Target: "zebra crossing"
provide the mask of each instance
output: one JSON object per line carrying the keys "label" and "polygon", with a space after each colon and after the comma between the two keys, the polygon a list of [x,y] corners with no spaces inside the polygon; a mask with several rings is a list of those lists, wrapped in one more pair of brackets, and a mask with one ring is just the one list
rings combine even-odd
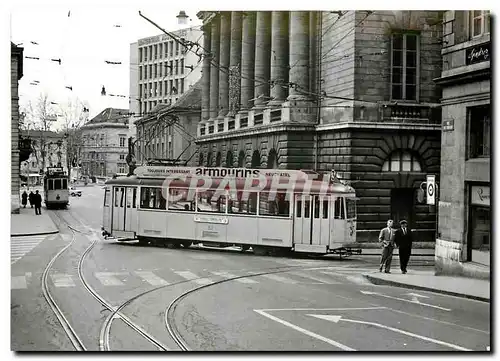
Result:
{"label": "zebra crossing", "polygon": [[[364,272],[358,269],[358,275],[354,275],[350,272],[344,273],[335,271],[328,267],[308,269],[266,274],[261,274],[257,271],[228,271],[222,270],[201,272],[203,274],[197,274],[189,270],[158,269],[152,270],[116,271],[94,272],[93,277],[97,284],[103,287],[117,288],[129,286],[138,286],[142,284],[148,284],[152,286],[166,286],[181,282],[191,282],[195,285],[207,285],[221,280],[244,276],[255,276],[238,278],[230,281],[247,285],[268,282],[275,282],[286,286],[314,284],[319,285],[364,284],[369,284],[359,273]],[[53,286],[57,288],[69,288],[76,287],[80,282],[76,271],[72,274],[56,272],[48,275]],[[11,277],[11,289],[27,289],[31,282],[31,274],[27,273],[23,275],[16,275]]]}
{"label": "zebra crossing", "polygon": [[50,236],[44,235],[38,235],[34,236],[11,237],[11,265],[15,263],[29,253],[45,239]]}

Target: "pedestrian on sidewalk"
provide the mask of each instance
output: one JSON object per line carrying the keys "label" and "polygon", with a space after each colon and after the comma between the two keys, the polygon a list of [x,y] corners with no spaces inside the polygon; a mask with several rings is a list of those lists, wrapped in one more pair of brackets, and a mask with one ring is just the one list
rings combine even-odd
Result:
{"label": "pedestrian on sidewalk", "polygon": [[389,219],[387,222],[387,227],[381,230],[379,236],[379,242],[381,242],[383,247],[382,252],[381,262],[379,270],[381,273],[385,266],[385,273],[390,273],[390,268],[393,254],[395,233],[392,227],[393,225],[393,220]]}
{"label": "pedestrian on sidewalk", "polygon": [[34,203],[35,195],[32,190],[31,192],[30,190],[30,193],[28,197],[29,198],[29,202],[32,209],[33,208],[35,201]]}
{"label": "pedestrian on sidewalk", "polygon": [[22,194],[22,202],[23,208],[26,208],[28,197],[28,195],[26,191],[25,190]]}
{"label": "pedestrian on sidewalk", "polygon": [[34,194],[34,198],[35,212],[36,215],[41,215],[41,211],[42,199],[41,195],[40,195],[38,190],[36,190],[36,194]]}
{"label": "pedestrian on sidewalk", "polygon": [[412,243],[413,239],[411,230],[408,230],[407,225],[407,220],[401,220],[400,222],[401,228],[396,231],[395,240],[396,245],[399,247],[399,253],[400,265],[402,273],[405,274],[407,273],[407,266],[411,253]]}

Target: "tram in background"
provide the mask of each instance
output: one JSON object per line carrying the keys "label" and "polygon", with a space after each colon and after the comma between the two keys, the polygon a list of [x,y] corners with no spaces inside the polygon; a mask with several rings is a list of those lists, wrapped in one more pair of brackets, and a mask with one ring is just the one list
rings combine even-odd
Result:
{"label": "tram in background", "polygon": [[45,204],[47,208],[67,208],[69,201],[68,178],[67,174],[62,167],[48,167],[44,175],[43,183],[44,199]]}
{"label": "tram in background", "polygon": [[[140,243],[166,244],[187,247],[193,244],[213,245],[221,247],[240,246],[244,251],[252,247],[255,254],[263,255],[281,250],[296,252],[323,254],[334,253],[344,255],[362,252],[356,244],[356,198],[354,189],[328,174],[292,170],[268,169],[143,166],[136,169],[135,175],[106,181],[103,212],[103,235],[123,240],[138,239]],[[204,186],[208,175],[210,186]],[[256,181],[261,183],[259,187],[255,187]]]}

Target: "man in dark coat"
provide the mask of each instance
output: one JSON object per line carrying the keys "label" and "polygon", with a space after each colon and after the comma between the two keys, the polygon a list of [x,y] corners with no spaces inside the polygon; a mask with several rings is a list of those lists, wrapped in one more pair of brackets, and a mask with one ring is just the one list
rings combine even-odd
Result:
{"label": "man in dark coat", "polygon": [[411,230],[407,229],[407,221],[405,220],[400,221],[401,228],[396,231],[395,240],[396,245],[399,247],[399,251],[400,265],[402,273],[405,274],[407,273],[407,266],[411,254],[412,242],[413,241],[412,236]]}
{"label": "man in dark coat", "polygon": [[36,190],[36,194],[34,195],[35,213],[37,215],[41,215],[41,211],[42,199],[41,195],[38,190]]}
{"label": "man in dark coat", "polygon": [[28,195],[26,191],[25,190],[22,194],[22,202],[23,208],[26,208],[27,203]]}
{"label": "man in dark coat", "polygon": [[28,197],[31,208],[33,208],[33,207],[35,203],[35,193],[34,195],[33,191],[30,191],[29,195]]}

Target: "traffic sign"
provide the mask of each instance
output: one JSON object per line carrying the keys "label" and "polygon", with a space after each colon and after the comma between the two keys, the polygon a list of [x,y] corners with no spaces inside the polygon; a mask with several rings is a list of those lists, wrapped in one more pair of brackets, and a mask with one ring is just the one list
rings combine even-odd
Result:
{"label": "traffic sign", "polygon": [[435,181],[435,175],[427,175],[426,184],[426,194],[427,204],[432,205],[436,204],[435,203],[436,186]]}

